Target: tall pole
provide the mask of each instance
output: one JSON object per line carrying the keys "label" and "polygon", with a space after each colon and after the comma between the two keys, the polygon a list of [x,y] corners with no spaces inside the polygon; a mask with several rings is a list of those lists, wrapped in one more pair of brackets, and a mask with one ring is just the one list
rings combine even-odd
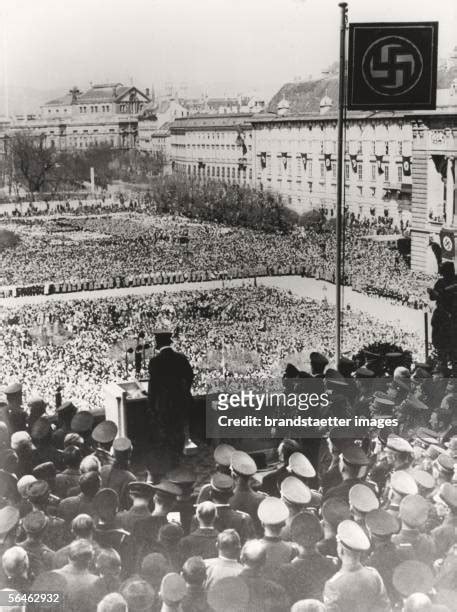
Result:
{"label": "tall pole", "polygon": [[336,280],[336,342],[335,353],[336,365],[338,364],[341,354],[341,310],[342,302],[341,298],[342,264],[342,232],[343,216],[342,212],[344,169],[344,156],[343,139],[344,135],[345,107],[346,77],[345,73],[346,55],[346,31],[347,3],[343,2],[338,4],[341,9],[340,42],[339,81],[338,115],[337,134],[337,190],[336,213],[336,272],[335,276]]}

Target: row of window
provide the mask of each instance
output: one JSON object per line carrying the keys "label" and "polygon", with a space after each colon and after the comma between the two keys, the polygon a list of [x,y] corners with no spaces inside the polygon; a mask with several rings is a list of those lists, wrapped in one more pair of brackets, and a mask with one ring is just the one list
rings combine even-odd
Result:
{"label": "row of window", "polygon": [[231,167],[207,165],[200,167],[196,164],[189,165],[176,163],[176,168],[185,172],[189,175],[200,176],[205,176],[214,178],[229,179],[241,178],[245,180],[248,178],[252,181],[252,168],[247,169],[240,166],[236,167],[232,166]]}

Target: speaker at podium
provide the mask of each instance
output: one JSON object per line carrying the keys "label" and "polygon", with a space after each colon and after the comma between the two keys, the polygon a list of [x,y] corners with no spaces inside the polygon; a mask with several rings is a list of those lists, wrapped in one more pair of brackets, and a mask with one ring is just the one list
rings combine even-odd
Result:
{"label": "speaker at podium", "polygon": [[118,437],[128,437],[132,442],[136,450],[142,450],[150,444],[151,426],[148,411],[147,381],[128,381],[130,382],[111,383],[107,384],[102,387],[105,409],[105,413],[106,419],[115,422],[118,428]]}

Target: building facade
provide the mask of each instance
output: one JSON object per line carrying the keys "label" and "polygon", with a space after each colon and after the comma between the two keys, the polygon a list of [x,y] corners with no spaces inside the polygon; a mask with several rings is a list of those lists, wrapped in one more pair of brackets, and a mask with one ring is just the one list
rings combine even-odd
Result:
{"label": "building facade", "polygon": [[13,118],[10,130],[27,131],[34,135],[43,137],[47,146],[59,149],[83,149],[95,144],[107,144],[116,148],[138,148],[138,117],[150,100],[148,90],[144,93],[132,86],[124,86],[120,83],[94,85],[84,92],[80,92],[75,86],[69,93],[42,106],[38,116],[25,116]]}
{"label": "building facade", "polygon": [[252,184],[253,178],[252,164],[253,160],[253,151],[252,114],[211,115],[193,116],[183,119],[178,119],[170,124],[171,154],[173,171],[201,178],[210,178],[223,181],[245,184]]}

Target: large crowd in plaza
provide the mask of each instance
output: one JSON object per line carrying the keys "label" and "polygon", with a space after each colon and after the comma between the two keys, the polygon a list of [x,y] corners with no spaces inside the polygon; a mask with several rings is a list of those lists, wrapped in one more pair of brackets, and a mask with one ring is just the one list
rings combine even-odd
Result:
{"label": "large crowd in plaza", "polygon": [[[137,200],[123,203],[128,212],[107,214],[101,202],[97,209],[98,215],[86,217],[72,214],[59,220],[46,217],[22,218],[4,223],[7,228],[18,233],[21,238],[19,244],[3,251],[0,285],[8,286],[41,285],[48,283],[71,283],[81,281],[105,281],[117,277],[124,278],[160,272],[186,274],[205,271],[215,275],[225,273],[248,277],[263,268],[266,274],[277,274],[280,269],[296,266],[307,276],[334,282],[336,240],[334,227],[316,226],[298,227],[287,233],[272,233],[188,219],[178,215],[145,214]],[[365,239],[367,235],[390,231],[400,232],[383,218],[363,221],[348,216],[346,220],[345,243],[345,283],[359,291],[418,308],[427,307],[426,288],[432,280],[424,274],[412,272],[398,251],[390,249],[386,243]]]}

